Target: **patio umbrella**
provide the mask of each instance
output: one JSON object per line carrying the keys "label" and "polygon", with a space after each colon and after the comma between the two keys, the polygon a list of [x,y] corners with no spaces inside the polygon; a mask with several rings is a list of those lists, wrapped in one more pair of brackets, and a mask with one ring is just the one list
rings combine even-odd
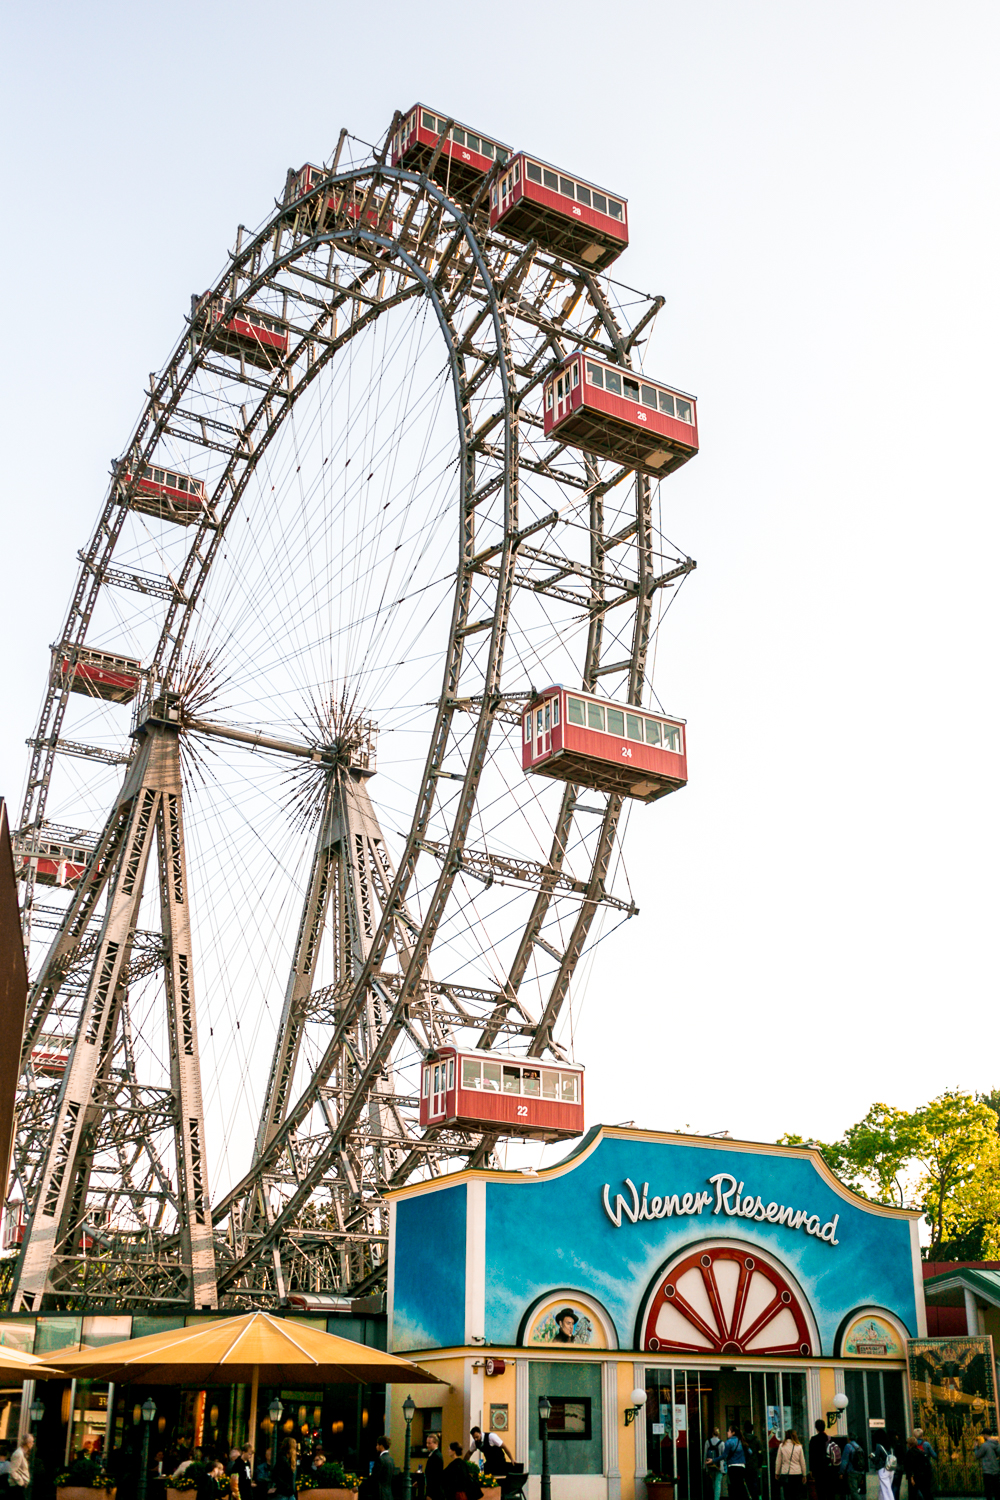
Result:
{"label": "patio umbrella", "polygon": [[4,1346],[0,1345],[0,1384],[22,1383],[25,1379],[39,1379],[54,1378],[58,1376],[58,1370],[48,1366],[38,1357]]}
{"label": "patio umbrella", "polygon": [[154,1385],[249,1383],[252,1387],[249,1430],[252,1438],[256,1430],[257,1391],[261,1376],[268,1382],[352,1383],[365,1384],[405,1381],[409,1384],[441,1383],[438,1377],[409,1361],[323,1331],[262,1312],[254,1312],[94,1348],[80,1347],[69,1354],[61,1352],[55,1361],[64,1375]]}

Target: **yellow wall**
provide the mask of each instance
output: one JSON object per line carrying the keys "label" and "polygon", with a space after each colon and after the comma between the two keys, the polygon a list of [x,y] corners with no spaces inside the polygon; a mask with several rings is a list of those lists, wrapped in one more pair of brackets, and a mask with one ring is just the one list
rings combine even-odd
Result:
{"label": "yellow wall", "polygon": [[[837,1393],[837,1384],[835,1380],[834,1373],[828,1365],[820,1365],[820,1410],[819,1414],[826,1422],[826,1413],[835,1411],[834,1398]],[[814,1435],[810,1433],[810,1437]]]}
{"label": "yellow wall", "polygon": [[995,1355],[1000,1351],[1000,1309],[981,1305],[980,1309],[984,1322],[985,1332],[993,1337]]}
{"label": "yellow wall", "polygon": [[636,1384],[632,1361],[621,1360],[617,1368],[618,1408],[615,1418],[618,1424],[619,1463],[622,1500],[635,1500],[635,1470],[636,1466],[635,1439],[637,1425],[646,1421],[644,1409],[639,1412],[634,1424],[625,1427],[623,1412],[631,1406],[630,1395]]}
{"label": "yellow wall", "polygon": [[[442,1406],[442,1453],[447,1463],[448,1446],[451,1441],[463,1442],[463,1451],[469,1442],[462,1430],[464,1417],[463,1404],[464,1358],[454,1356],[438,1360],[422,1358],[421,1363],[426,1370],[440,1378],[441,1385],[419,1385],[410,1387],[398,1382],[388,1388],[387,1423],[393,1461],[397,1467],[402,1468],[405,1442],[405,1422],[401,1408],[408,1394],[418,1408]],[[417,1465],[425,1463],[422,1457],[412,1461],[411,1468],[415,1472]]]}

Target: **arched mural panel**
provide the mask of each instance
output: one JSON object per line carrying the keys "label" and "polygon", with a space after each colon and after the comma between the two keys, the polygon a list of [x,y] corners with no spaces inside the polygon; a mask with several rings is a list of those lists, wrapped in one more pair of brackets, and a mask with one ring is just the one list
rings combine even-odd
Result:
{"label": "arched mural panel", "polygon": [[645,1300],[638,1331],[639,1347],[649,1352],[800,1357],[819,1352],[820,1346],[815,1318],[801,1289],[782,1262],[753,1245],[727,1240],[701,1243],[678,1254],[657,1273]]}
{"label": "arched mural panel", "polygon": [[605,1308],[594,1298],[575,1289],[563,1287],[552,1289],[533,1301],[521,1319],[518,1335],[518,1344],[547,1345],[573,1345],[579,1347],[614,1350],[618,1348],[617,1334],[613,1321]]}

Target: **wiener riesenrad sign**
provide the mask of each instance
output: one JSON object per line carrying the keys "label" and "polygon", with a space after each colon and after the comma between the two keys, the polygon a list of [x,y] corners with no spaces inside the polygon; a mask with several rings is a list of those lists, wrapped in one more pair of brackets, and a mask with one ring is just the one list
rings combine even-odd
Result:
{"label": "wiener riesenrad sign", "polygon": [[774,1201],[766,1202],[760,1194],[744,1191],[745,1183],[729,1173],[722,1172],[708,1178],[711,1189],[650,1196],[648,1181],[637,1187],[629,1177],[624,1179],[625,1194],[618,1192],[612,1205],[610,1183],[604,1183],[602,1197],[605,1212],[615,1227],[621,1227],[625,1219],[632,1223],[684,1216],[719,1215],[762,1223],[767,1222],[793,1230],[800,1230],[833,1246],[838,1245],[837,1232],[839,1213],[825,1223],[807,1208],[782,1205]]}

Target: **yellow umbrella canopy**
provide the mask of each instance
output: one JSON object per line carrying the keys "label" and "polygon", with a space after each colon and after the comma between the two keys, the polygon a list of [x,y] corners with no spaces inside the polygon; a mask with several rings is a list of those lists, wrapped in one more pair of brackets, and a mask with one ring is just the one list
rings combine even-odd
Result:
{"label": "yellow umbrella canopy", "polygon": [[43,1379],[56,1377],[59,1373],[56,1369],[47,1365],[37,1357],[5,1346],[0,1346],[0,1383],[7,1385],[22,1382],[27,1379]]}
{"label": "yellow umbrella canopy", "polygon": [[148,1385],[247,1383],[255,1380],[327,1383],[439,1383],[439,1378],[409,1361],[314,1328],[262,1312],[255,1312],[95,1348],[80,1348],[69,1354],[61,1353],[53,1360],[64,1374]]}
{"label": "yellow umbrella canopy", "polygon": [[65,1375],[147,1385],[251,1383],[251,1397],[248,1430],[252,1436],[255,1432],[259,1378],[268,1383],[347,1383],[368,1384],[404,1381],[408,1384],[439,1383],[439,1378],[409,1361],[314,1328],[259,1311],[95,1348],[78,1347],[74,1352],[57,1356],[60,1369]]}

